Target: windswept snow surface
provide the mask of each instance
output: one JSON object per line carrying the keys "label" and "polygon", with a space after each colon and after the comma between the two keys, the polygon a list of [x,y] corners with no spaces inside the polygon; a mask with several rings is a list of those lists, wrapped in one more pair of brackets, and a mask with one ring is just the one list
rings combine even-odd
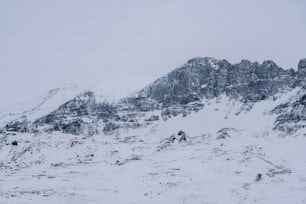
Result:
{"label": "windswept snow surface", "polygon": [[[8,204],[35,203],[79,204],[83,203],[146,204],[177,204],[181,203],[200,204],[219,204],[240,203],[250,204],[254,203],[271,204],[306,203],[306,141],[305,132],[299,132],[289,137],[279,137],[272,130],[274,120],[276,116],[270,113],[271,109],[280,103],[288,100],[299,90],[294,90],[289,93],[279,95],[277,100],[267,100],[253,104],[246,105],[225,97],[204,101],[204,108],[185,117],[179,116],[171,118],[166,121],[159,121],[149,126],[130,130],[121,130],[113,135],[78,136],[60,133],[1,135],[0,152],[0,203]],[[17,141],[18,145],[13,145],[12,141]]]}

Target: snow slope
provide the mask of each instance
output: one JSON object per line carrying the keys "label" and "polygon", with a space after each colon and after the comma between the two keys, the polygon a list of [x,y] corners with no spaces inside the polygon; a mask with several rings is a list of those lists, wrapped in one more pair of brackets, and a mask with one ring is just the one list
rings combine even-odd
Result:
{"label": "snow slope", "polygon": [[81,92],[79,88],[75,85],[67,85],[65,86],[60,88],[56,88],[51,90],[47,93],[40,97],[39,99],[31,101],[26,103],[20,107],[15,107],[15,111],[7,113],[7,111],[3,111],[0,115],[0,125],[1,127],[10,122],[19,118],[23,116],[26,116],[28,120],[32,122],[41,117],[55,110],[61,105],[67,101],[71,99]]}
{"label": "snow slope", "polygon": [[[202,203],[217,204],[240,203],[250,204],[255,203],[285,203],[306,203],[306,151],[305,147],[306,143],[305,131],[301,130],[289,137],[279,137],[273,128],[276,115],[271,112],[275,107],[292,99],[298,93],[299,89],[294,89],[288,92],[281,93],[266,100],[251,104],[246,104],[223,96],[213,99],[203,101],[204,108],[198,112],[193,112],[185,117],[179,115],[165,121],[159,120],[148,126],[135,129],[120,129],[113,136],[100,135],[86,136],[65,134],[56,132],[50,133],[5,135],[1,135],[0,152],[0,203],[12,204],[27,203],[83,203],[148,204],[162,203],[169,204],[188,203],[193,204]],[[19,145],[13,145],[12,141],[17,141]]]}

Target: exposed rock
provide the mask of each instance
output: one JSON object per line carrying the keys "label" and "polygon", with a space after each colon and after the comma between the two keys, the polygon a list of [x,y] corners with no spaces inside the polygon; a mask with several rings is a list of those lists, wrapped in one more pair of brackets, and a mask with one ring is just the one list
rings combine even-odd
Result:
{"label": "exposed rock", "polygon": [[178,133],[178,136],[180,136],[179,140],[178,138],[179,142],[186,142],[187,141],[187,137],[185,133],[185,132],[180,130]]}
{"label": "exposed rock", "polygon": [[16,141],[12,141],[12,143],[10,143],[14,146],[17,146],[18,144],[18,142]]}
{"label": "exposed rock", "polygon": [[67,102],[51,113],[33,122],[34,130],[39,130],[42,126],[44,131],[61,131],[66,133],[77,134],[94,134],[98,133],[95,121],[101,120],[105,122],[118,120],[117,109],[113,105],[106,102],[101,103],[97,103],[93,92],[86,92],[82,94]]}
{"label": "exposed rock", "polygon": [[294,99],[288,102],[281,104],[275,108],[275,109],[271,112],[278,115],[275,122],[274,129],[277,130],[284,132],[282,133],[290,134],[295,133],[298,129],[306,127],[306,89],[302,89],[298,94],[297,98]]}
{"label": "exposed rock", "polygon": [[120,128],[120,126],[119,125],[115,123],[109,122],[110,123],[106,123],[104,128],[103,131],[104,133],[108,133],[109,134],[113,133],[113,131]]}
{"label": "exposed rock", "polygon": [[177,143],[183,143],[187,142],[187,136],[185,132],[181,130],[176,134],[174,134],[164,139],[160,142],[161,144],[162,145],[158,146],[158,149],[156,150],[160,151],[166,149],[172,145],[172,144],[176,142]]}
{"label": "exposed rock", "polygon": [[30,129],[30,125],[26,117],[24,116],[22,117],[17,120],[15,120],[7,124],[4,129],[6,130],[4,131],[19,132],[24,133],[29,131]]}
{"label": "exposed rock", "polygon": [[258,182],[262,180],[262,174],[258,173],[256,176],[256,177],[255,181]]}
{"label": "exposed rock", "polygon": [[235,132],[239,131],[233,128],[222,128],[221,130],[217,131],[217,138],[215,138],[219,140],[222,139],[226,139],[231,137],[230,134],[231,132]]}
{"label": "exposed rock", "polygon": [[144,120],[147,121],[158,121],[159,120],[159,116],[157,115],[153,115],[149,118]]}
{"label": "exposed rock", "polygon": [[306,58],[302,59],[301,59],[298,64],[298,73],[300,78],[305,81],[306,79]]}
{"label": "exposed rock", "polygon": [[[284,88],[292,86],[295,81],[293,73],[278,67],[273,61],[266,61],[261,64],[243,60],[240,63],[233,65],[225,60],[217,60],[213,58],[195,58],[190,60],[183,66],[174,70],[167,75],[157,80],[153,83],[145,88],[135,95],[123,100],[126,102],[132,102],[137,101],[136,107],[140,110],[152,110],[160,106],[151,106],[151,108],[143,107],[143,104],[161,104],[163,108],[186,105],[192,102],[198,102],[205,98],[211,98],[220,96],[222,94],[235,97],[242,97],[244,101],[250,101],[254,102],[262,100],[277,93]],[[151,102],[146,103],[146,100]]]}
{"label": "exposed rock", "polygon": [[298,64],[298,71],[300,71],[304,70],[305,72],[306,68],[306,58],[302,59],[301,59]]}

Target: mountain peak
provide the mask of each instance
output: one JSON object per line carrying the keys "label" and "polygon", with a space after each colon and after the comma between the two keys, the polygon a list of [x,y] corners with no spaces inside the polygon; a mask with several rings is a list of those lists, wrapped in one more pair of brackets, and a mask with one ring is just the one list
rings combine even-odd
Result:
{"label": "mountain peak", "polygon": [[262,63],[263,67],[267,68],[278,67],[276,63],[274,61],[270,60],[265,60],[264,62],[263,60],[263,65]]}
{"label": "mountain peak", "polygon": [[298,70],[306,70],[306,58],[304,58],[300,60],[298,64]]}
{"label": "mountain peak", "polygon": [[198,65],[202,65],[202,66],[204,65],[209,66],[214,68],[218,68],[218,62],[220,61],[212,57],[196,57],[194,58],[193,58],[187,61],[187,64],[194,66]]}

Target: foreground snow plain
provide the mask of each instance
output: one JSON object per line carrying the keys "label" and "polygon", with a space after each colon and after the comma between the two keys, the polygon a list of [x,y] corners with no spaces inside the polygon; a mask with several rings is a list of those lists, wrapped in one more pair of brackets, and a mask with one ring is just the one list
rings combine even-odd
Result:
{"label": "foreground snow plain", "polygon": [[[237,102],[222,97],[207,102],[200,112],[191,114],[186,117],[179,116],[171,118],[166,121],[159,121],[149,126],[131,130],[121,130],[113,135],[77,136],[60,133],[1,135],[0,152],[0,203],[10,204],[33,203],[71,203],[75,204],[88,203],[100,203],[133,204],[154,203],[177,204],[181,203],[200,204],[259,203],[306,203],[306,146],[305,128],[295,134],[287,137],[281,137],[271,130],[275,116],[267,113],[276,105],[287,98],[276,100],[269,100],[256,103],[251,110],[245,111],[245,107]],[[186,141],[182,136],[178,131],[183,131],[186,136]],[[12,145],[12,141],[17,141],[19,145]]]}

